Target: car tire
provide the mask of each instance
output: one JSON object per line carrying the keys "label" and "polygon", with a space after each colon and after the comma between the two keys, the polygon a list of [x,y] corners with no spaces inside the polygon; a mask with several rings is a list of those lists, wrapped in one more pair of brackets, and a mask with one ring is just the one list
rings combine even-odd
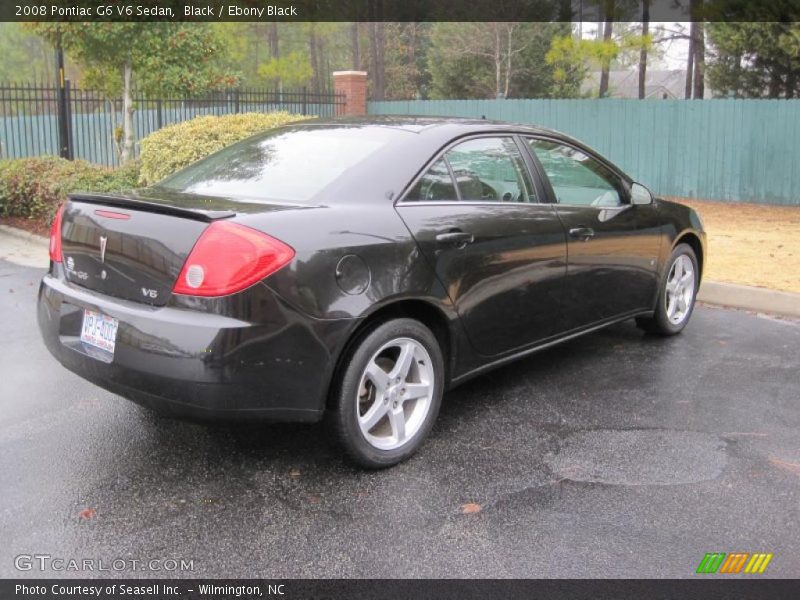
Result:
{"label": "car tire", "polygon": [[326,415],[326,425],[333,440],[351,461],[363,467],[377,469],[393,466],[414,454],[428,435],[438,415],[444,387],[444,363],[438,340],[428,328],[416,320],[401,318],[387,321],[368,330],[358,338],[346,355],[332,389],[331,408]]}
{"label": "car tire", "polygon": [[699,282],[699,269],[697,259],[694,251],[688,244],[679,244],[674,249],[670,256],[659,288],[657,306],[652,316],[636,318],[637,326],[649,333],[667,336],[678,334],[684,329],[691,317],[694,308]]}

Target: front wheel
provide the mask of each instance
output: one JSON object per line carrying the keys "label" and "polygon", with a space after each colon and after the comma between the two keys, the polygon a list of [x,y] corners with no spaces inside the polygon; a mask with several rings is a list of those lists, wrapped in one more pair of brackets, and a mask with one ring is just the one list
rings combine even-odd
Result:
{"label": "front wheel", "polygon": [[679,244],[673,251],[669,260],[669,267],[660,286],[656,309],[652,317],[637,317],[636,321],[638,326],[646,331],[663,335],[674,335],[680,333],[689,321],[694,307],[699,281],[699,270],[696,256],[694,251],[688,244]]}
{"label": "front wheel", "polygon": [[431,429],[438,413],[442,398],[444,373],[442,353],[436,338],[429,329],[416,320],[403,318],[388,321],[376,327],[361,338],[350,352],[333,391],[333,408],[327,416],[329,428],[333,438],[353,462],[368,468],[382,468],[394,465],[408,458],[418,449]]}

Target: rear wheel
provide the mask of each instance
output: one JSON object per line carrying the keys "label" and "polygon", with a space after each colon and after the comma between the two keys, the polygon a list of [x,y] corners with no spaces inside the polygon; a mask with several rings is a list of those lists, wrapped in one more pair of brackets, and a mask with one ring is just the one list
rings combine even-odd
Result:
{"label": "rear wheel", "polygon": [[351,351],[336,384],[333,397],[334,408],[328,414],[328,425],[333,438],[344,450],[348,457],[361,466],[372,468],[381,468],[394,465],[409,457],[418,449],[431,429],[439,411],[443,389],[444,372],[442,355],[438,342],[430,330],[417,321],[405,318],[392,320],[379,325],[363,336]]}
{"label": "rear wheel", "polygon": [[661,283],[656,309],[652,317],[637,317],[636,322],[638,326],[646,331],[663,335],[674,335],[681,332],[689,321],[694,307],[698,285],[699,271],[697,260],[694,250],[688,244],[679,244],[673,251],[670,257],[669,266]]}

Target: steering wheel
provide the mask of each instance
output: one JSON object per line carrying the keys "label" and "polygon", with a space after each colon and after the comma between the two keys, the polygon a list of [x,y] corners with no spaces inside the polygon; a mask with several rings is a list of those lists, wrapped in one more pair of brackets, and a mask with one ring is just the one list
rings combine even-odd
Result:
{"label": "steering wheel", "polygon": [[487,184],[481,181],[481,198],[484,200],[497,200],[498,196],[496,190]]}

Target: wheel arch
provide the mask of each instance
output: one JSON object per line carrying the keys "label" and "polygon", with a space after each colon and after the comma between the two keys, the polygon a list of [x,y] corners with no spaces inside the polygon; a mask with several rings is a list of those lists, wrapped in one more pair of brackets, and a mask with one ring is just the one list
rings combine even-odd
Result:
{"label": "wheel arch", "polygon": [[445,372],[445,390],[449,384],[450,376],[454,359],[454,344],[450,321],[444,311],[430,302],[418,299],[400,299],[376,308],[361,320],[357,327],[353,330],[339,353],[333,369],[326,398],[325,409],[332,408],[332,392],[335,388],[342,371],[342,366],[354,347],[366,333],[379,324],[395,318],[410,318],[418,321],[429,328],[438,341],[442,353]]}
{"label": "wheel arch", "polygon": [[683,243],[689,245],[693,250],[697,258],[699,271],[698,283],[702,278],[704,267],[704,252],[703,245],[699,236],[694,231],[686,231],[679,235],[673,243],[672,249]]}

